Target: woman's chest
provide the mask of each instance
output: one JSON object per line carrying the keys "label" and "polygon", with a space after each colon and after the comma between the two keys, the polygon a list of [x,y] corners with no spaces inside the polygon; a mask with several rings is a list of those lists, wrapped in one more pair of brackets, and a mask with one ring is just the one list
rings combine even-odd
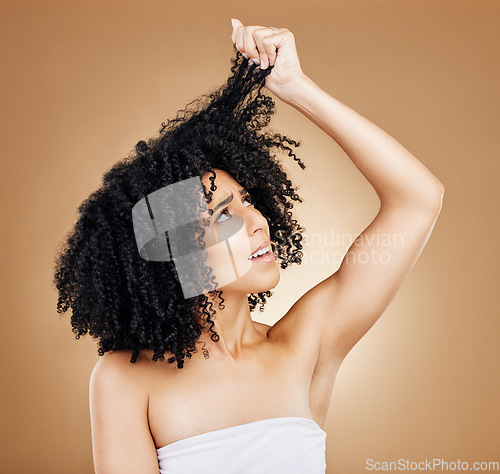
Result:
{"label": "woman's chest", "polygon": [[189,360],[182,370],[170,368],[162,374],[160,370],[154,375],[149,388],[148,418],[151,432],[157,448],[165,446],[173,442],[200,434],[259,420],[277,417],[296,416],[311,418],[311,412],[309,403],[310,385],[310,377],[292,361],[278,353],[274,359],[267,354],[265,358],[257,356],[246,362],[228,364],[202,361]]}

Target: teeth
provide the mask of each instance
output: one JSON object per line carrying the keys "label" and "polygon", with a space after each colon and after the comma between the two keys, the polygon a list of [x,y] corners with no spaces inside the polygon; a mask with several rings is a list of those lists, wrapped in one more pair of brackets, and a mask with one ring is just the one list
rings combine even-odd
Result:
{"label": "teeth", "polygon": [[252,258],[254,258],[263,254],[269,251],[270,247],[268,246],[256,252],[247,258],[250,260]]}

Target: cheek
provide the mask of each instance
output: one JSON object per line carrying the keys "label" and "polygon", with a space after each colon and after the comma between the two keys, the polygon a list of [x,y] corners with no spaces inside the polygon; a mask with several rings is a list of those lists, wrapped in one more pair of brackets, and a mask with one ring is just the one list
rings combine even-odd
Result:
{"label": "cheek", "polygon": [[244,220],[234,215],[231,219],[220,223],[215,226],[215,233],[214,237],[206,249],[207,260],[207,264],[211,269],[217,280],[219,287],[227,285],[237,280],[247,273],[251,269],[252,264],[248,257],[251,252],[250,242],[246,226]]}
{"label": "cheek", "polygon": [[251,251],[250,240],[248,236],[248,231],[244,219],[237,215],[235,215],[230,219],[216,225],[217,238],[219,242],[226,244],[225,248],[232,253],[234,257],[240,257],[244,254],[247,258]]}

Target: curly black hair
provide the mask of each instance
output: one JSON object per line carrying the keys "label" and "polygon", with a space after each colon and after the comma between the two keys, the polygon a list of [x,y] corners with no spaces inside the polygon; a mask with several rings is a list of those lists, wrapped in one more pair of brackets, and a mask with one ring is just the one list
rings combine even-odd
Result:
{"label": "curly black hair", "polygon": [[[305,165],[295,154],[291,146],[299,147],[300,143],[278,133],[263,130],[273,116],[275,104],[272,98],[262,93],[266,77],[272,70],[272,66],[264,70],[248,60],[235,48],[230,75],[225,84],[191,102],[172,119],[162,123],[158,136],[138,142],[133,151],[104,174],[102,185],[80,204],[75,225],[66,235],[56,256],[53,282],[58,291],[57,312],[63,313],[72,308],[71,326],[77,340],[87,333],[99,340],[98,355],[102,355],[111,350],[127,349],[132,351],[131,363],[135,363],[141,350],[153,350],[153,361],[165,361],[165,352],[172,354],[168,362],[177,361],[177,368],[182,369],[185,356],[191,358],[202,330],[209,326],[212,341],[219,341],[218,333],[213,330],[213,301],[205,294],[184,299],[174,263],[170,261],[148,261],[139,255],[132,222],[132,208],[140,200],[155,190],[186,179],[211,173],[212,186],[206,197],[209,203],[214,187],[215,168],[224,170],[249,191],[255,206],[268,221],[273,251],[282,268],[302,262],[302,234],[305,230],[292,216],[293,201],[303,202],[279,161],[271,152],[281,149],[303,169]],[[254,311],[258,303],[261,312],[272,291],[248,295],[250,311]],[[222,291],[212,291],[209,296],[219,296],[219,308],[223,308]],[[205,316],[206,325],[197,319],[199,315]]]}

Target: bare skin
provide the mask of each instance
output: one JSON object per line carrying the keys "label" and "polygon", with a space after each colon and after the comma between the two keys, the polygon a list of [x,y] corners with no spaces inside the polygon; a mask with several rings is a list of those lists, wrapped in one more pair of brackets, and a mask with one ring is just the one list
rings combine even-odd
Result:
{"label": "bare skin", "polygon": [[[197,344],[198,350],[191,359],[187,359],[183,369],[179,370],[176,365],[152,360],[153,351],[143,351],[136,363],[137,367],[131,370],[131,383],[139,384],[144,388],[145,396],[139,397],[142,402],[148,400],[147,413],[149,428],[156,448],[165,446],[173,442],[203,433],[259,420],[276,417],[295,416],[313,419],[322,428],[325,420],[338,366],[322,371],[315,371],[317,351],[311,350],[309,354],[305,351],[301,354],[292,351],[279,340],[274,340],[267,334],[271,326],[254,322],[259,338],[253,345],[243,349],[237,361],[211,351],[208,359],[203,358],[202,344]],[[130,359],[131,351],[119,351],[114,354],[123,357],[124,364]]]}
{"label": "bare skin", "polygon": [[[143,351],[131,373],[139,379],[136,385],[145,388],[140,400],[148,400],[147,412],[149,428],[157,448],[199,434],[268,418],[294,416],[312,419],[323,426],[339,361],[335,359],[325,371],[315,371],[319,353],[318,343],[306,344],[301,350],[297,350],[307,339],[302,341],[284,337],[274,331],[272,327],[252,320],[248,304],[248,293],[255,293],[273,288],[279,280],[279,270],[276,262],[262,264],[256,263],[239,279],[222,287],[225,309],[214,306],[215,313],[212,317],[219,339],[216,343],[210,339],[211,333],[205,330],[197,342],[197,351],[192,358],[186,358],[183,369],[179,370],[174,363],[152,361],[153,351]],[[269,228],[261,213],[239,191],[243,188],[227,172],[215,168],[217,189],[214,193],[211,209],[229,195],[234,195],[231,203],[222,209],[224,223],[238,213],[245,223],[245,235],[233,242],[233,259],[247,261],[249,255],[240,251],[244,247],[239,240],[249,239],[252,251],[269,238]],[[213,217],[213,225],[222,233],[219,210]],[[121,356],[130,359],[130,352],[125,350]],[[295,312],[295,308],[288,312],[285,321]],[[207,174],[202,180],[207,187]],[[215,273],[222,268],[213,266]],[[206,350],[211,354],[205,359]]]}
{"label": "bare skin", "polygon": [[[205,359],[202,348],[179,370],[174,363],[152,361],[152,352],[144,351],[135,364],[130,364],[131,351],[106,353],[95,366],[90,385],[90,399],[95,465],[104,472],[159,472],[155,449],[179,440],[207,432],[268,418],[291,416],[312,418],[320,427],[324,426],[336,375],[342,361],[354,346],[381,316],[414,266],[429,238],[442,207],[445,187],[417,158],[383,130],[324,91],[301,70],[293,35],[288,29],[247,26],[236,20],[231,38],[239,51],[274,68],[266,78],[266,87],[279,98],[302,113],[339,144],[353,163],[372,186],[380,200],[380,208],[376,216],[352,244],[339,268],[299,297],[285,315],[270,328],[253,322],[243,303],[246,292],[251,293],[274,287],[277,275],[262,268],[253,270],[230,286],[230,311],[218,316],[216,331],[221,334],[221,343],[216,345],[203,333],[204,340],[210,351],[210,358]],[[239,199],[238,189],[228,183],[224,190],[234,192],[233,211],[245,216],[249,239],[254,244],[262,243],[268,230],[258,215]],[[384,260],[365,257],[384,255]],[[389,238],[380,241],[379,234]]]}

